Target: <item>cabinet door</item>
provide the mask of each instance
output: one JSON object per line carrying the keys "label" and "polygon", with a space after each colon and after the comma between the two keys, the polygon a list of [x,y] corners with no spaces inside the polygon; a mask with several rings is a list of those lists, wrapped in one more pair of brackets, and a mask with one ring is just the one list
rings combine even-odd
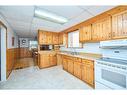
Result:
{"label": "cabinet door", "polygon": [[42,37],[41,35],[42,39],[41,37],[42,43],[43,44],[47,44],[47,33],[46,32],[42,32]]}
{"label": "cabinet door", "polygon": [[68,70],[68,66],[67,59],[63,58],[63,68],[64,70]]}
{"label": "cabinet door", "polygon": [[62,65],[62,55],[58,54],[57,55],[57,65]]}
{"label": "cabinet door", "polygon": [[95,41],[99,41],[111,39],[111,17],[107,17],[105,18],[100,20],[92,24],[92,40]]}
{"label": "cabinet door", "polygon": [[88,26],[85,26],[81,28],[80,29],[80,37],[79,35],[80,39],[79,37],[80,41],[81,42],[86,42],[91,41],[91,34],[92,30],[91,27],[92,29],[91,25],[86,25]]}
{"label": "cabinet door", "polygon": [[74,75],[80,79],[81,79],[81,63],[79,62],[74,62]]}
{"label": "cabinet door", "polygon": [[80,33],[79,31],[79,41],[82,42],[83,42],[83,27],[79,29]]}
{"label": "cabinet door", "polygon": [[91,85],[94,86],[94,68],[93,65],[94,67],[93,63],[88,63],[90,62],[86,63],[88,62],[82,64],[82,80]]}
{"label": "cabinet door", "polygon": [[59,44],[63,44],[63,33],[59,33]]}
{"label": "cabinet door", "polygon": [[112,38],[115,39],[119,38],[123,38],[127,37],[127,11],[125,12],[121,12],[123,13],[116,14],[112,16]]}
{"label": "cabinet door", "polygon": [[68,59],[68,73],[69,71],[72,75],[73,73],[73,60]]}
{"label": "cabinet door", "polygon": [[50,57],[50,66],[54,66],[57,65],[56,55],[55,54],[51,54],[49,55]]}
{"label": "cabinet door", "polygon": [[52,44],[52,33],[48,32],[47,33],[46,37],[47,35],[47,42],[45,43],[49,44]]}
{"label": "cabinet door", "polygon": [[50,66],[49,61],[49,55],[48,54],[46,55],[40,55],[40,65],[39,63],[40,68],[44,68]]}
{"label": "cabinet door", "polygon": [[58,33],[53,33],[53,44],[58,44],[59,38],[58,37]]}
{"label": "cabinet door", "polygon": [[122,35],[123,37],[127,37],[127,13],[126,11],[123,15],[123,21],[122,25],[123,23],[123,28]]}
{"label": "cabinet door", "polygon": [[39,32],[38,30],[38,43],[40,44],[44,43],[42,41],[42,32]]}

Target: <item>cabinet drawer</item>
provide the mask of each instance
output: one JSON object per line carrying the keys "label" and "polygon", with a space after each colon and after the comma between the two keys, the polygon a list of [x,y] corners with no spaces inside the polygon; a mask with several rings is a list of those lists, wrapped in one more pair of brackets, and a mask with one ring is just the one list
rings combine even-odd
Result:
{"label": "cabinet drawer", "polygon": [[81,62],[83,60],[80,58],[75,57],[74,60],[74,61]]}
{"label": "cabinet drawer", "polygon": [[71,60],[73,60],[75,58],[73,57],[68,56],[67,58]]}
{"label": "cabinet drawer", "polygon": [[88,63],[95,62],[93,60],[83,59],[82,58],[82,63]]}

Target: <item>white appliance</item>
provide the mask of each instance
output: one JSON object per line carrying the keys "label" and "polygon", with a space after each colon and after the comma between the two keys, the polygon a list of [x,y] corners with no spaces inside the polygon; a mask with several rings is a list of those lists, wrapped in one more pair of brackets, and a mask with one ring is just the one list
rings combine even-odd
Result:
{"label": "white appliance", "polygon": [[126,60],[122,60],[109,58],[103,58],[96,60],[95,67],[95,89],[118,89],[116,90],[123,89],[127,89],[127,62]]}
{"label": "white appliance", "polygon": [[100,48],[127,48],[127,39],[118,39],[120,40],[115,40],[101,41],[100,44]]}

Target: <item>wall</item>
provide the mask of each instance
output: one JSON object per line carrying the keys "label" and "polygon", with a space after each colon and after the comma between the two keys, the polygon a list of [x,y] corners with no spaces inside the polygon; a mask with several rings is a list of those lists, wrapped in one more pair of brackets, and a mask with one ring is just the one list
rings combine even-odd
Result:
{"label": "wall", "polygon": [[90,53],[101,54],[102,53],[100,48],[99,47],[99,42],[97,43],[85,43],[83,44],[83,48],[79,49],[75,49],[62,47],[59,49],[62,51],[74,51],[79,52]]}
{"label": "wall", "polygon": [[[15,50],[18,46],[18,37],[11,27],[10,26],[6,20],[3,15],[0,14],[0,20],[7,28],[7,52],[6,50],[6,34],[3,40],[4,41],[5,41],[3,44],[2,42],[2,46],[5,46],[3,50],[1,51],[5,50],[3,56],[2,54],[2,58],[1,61],[4,62],[4,64],[3,62],[1,66],[2,70],[1,72],[2,74],[2,81],[5,81],[6,80],[6,76],[7,78],[10,74],[13,68],[13,67],[15,60]],[[16,38],[14,40],[14,46],[12,46],[12,37]],[[5,34],[1,35],[4,36],[4,35]],[[7,58],[6,56],[7,53]]]}
{"label": "wall", "polygon": [[[0,14],[0,21],[4,23],[7,28],[7,43],[8,41],[7,46],[8,50],[10,48],[17,48],[18,46],[18,37],[11,27],[10,26],[6,20],[3,15]],[[15,41],[14,39],[15,43],[13,47],[11,41],[12,43],[12,37],[16,38],[15,39]]]}

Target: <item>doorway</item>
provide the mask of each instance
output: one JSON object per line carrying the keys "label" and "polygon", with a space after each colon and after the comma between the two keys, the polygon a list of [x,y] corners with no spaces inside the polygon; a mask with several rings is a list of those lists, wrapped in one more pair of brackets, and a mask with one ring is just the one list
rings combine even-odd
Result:
{"label": "doorway", "polygon": [[0,21],[0,81],[6,81],[6,50],[7,46],[6,48],[7,44],[7,29],[5,25]]}
{"label": "doorway", "polygon": [[1,80],[1,27],[0,29],[0,82]]}

